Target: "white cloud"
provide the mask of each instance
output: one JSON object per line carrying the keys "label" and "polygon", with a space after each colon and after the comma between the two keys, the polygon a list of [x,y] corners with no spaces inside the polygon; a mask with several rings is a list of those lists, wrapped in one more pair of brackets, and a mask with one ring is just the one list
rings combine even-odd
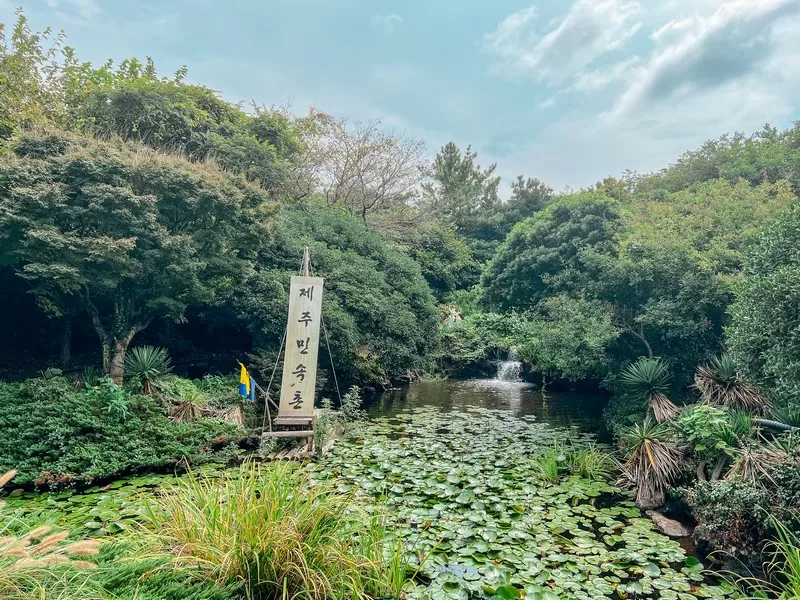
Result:
{"label": "white cloud", "polygon": [[541,81],[558,84],[595,62],[597,58],[622,47],[638,30],[642,24],[635,19],[642,10],[638,0],[576,0],[565,17],[552,23],[546,32],[537,32],[535,26],[537,11],[534,5],[511,15],[501,22],[493,32],[485,36],[485,43],[488,50],[502,59],[504,69],[515,74],[529,74]]}
{"label": "white cloud", "polygon": [[[696,15],[691,17],[674,19],[654,32],[651,37],[656,45],[656,49],[636,79],[619,98],[611,115],[616,119],[630,113],[650,110],[653,105],[666,102],[680,102],[736,84],[748,81],[753,85],[753,78],[761,80],[766,65],[780,55],[786,54],[790,57],[800,53],[800,46],[795,42],[787,43],[775,31],[775,27],[787,19],[795,19],[800,11],[800,0],[730,0],[720,5],[708,16]],[[762,82],[769,89],[773,85],[768,79]],[[744,89],[751,86],[739,85]]]}
{"label": "white cloud", "polygon": [[102,11],[95,0],[47,0],[47,5],[51,8],[69,11],[72,15],[65,15],[66,18],[73,20],[76,15],[80,21],[87,22],[100,15]]}
{"label": "white cloud", "polygon": [[403,17],[396,13],[373,15],[370,20],[373,26],[378,28],[389,34],[393,33],[403,22]]}
{"label": "white cloud", "polygon": [[600,70],[601,69],[578,73],[576,77],[572,89],[581,92],[587,92],[596,91],[604,88],[613,82],[623,81],[631,77],[634,72],[636,72],[642,63],[641,59],[636,55],[612,65],[610,69]]}

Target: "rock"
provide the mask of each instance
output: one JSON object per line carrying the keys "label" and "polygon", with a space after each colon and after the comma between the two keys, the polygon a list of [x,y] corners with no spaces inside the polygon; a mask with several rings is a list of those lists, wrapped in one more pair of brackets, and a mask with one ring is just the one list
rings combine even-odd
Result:
{"label": "rock", "polygon": [[672,538],[680,538],[689,536],[690,534],[689,530],[677,521],[666,517],[658,511],[653,510],[649,510],[645,512],[653,521],[657,529],[662,533]]}

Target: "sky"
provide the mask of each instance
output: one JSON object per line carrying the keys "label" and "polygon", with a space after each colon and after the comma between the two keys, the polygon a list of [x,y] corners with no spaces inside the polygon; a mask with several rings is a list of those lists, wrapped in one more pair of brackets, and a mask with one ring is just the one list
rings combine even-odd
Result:
{"label": "sky", "polygon": [[495,163],[506,184],[518,175],[539,178],[557,191],[580,188],[627,170],[647,172],[663,168],[687,150],[730,131],[754,132],[767,122],[785,128],[800,117],[800,0],[538,0],[255,0],[0,0],[0,22],[13,22],[15,6],[22,6],[34,28],[63,29],[81,59],[96,62],[151,56],[162,73],[171,73],[186,64],[191,82],[207,85],[229,100],[287,107],[299,115],[311,107],[354,120],[382,119],[384,126],[423,139],[431,157],[449,140],[477,151],[481,165]]}

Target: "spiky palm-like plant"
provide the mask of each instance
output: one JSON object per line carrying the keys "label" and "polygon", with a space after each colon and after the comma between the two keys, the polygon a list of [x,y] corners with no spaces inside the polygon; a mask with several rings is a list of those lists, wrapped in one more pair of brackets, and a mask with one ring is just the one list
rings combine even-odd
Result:
{"label": "spiky palm-like plant", "polygon": [[641,424],[636,424],[624,434],[623,438],[626,448],[626,452],[620,484],[632,487],[636,492],[636,503],[643,508],[653,508],[664,504],[667,486],[678,476],[684,453],[682,448],[672,441],[670,432],[665,425],[652,423],[648,420]]}
{"label": "spiky palm-like plant", "polygon": [[140,385],[142,393],[152,394],[153,384],[172,370],[171,362],[166,349],[152,346],[142,346],[131,349],[127,354],[125,360],[125,371],[126,377]]}
{"label": "spiky palm-like plant", "polygon": [[769,409],[769,401],[757,391],[759,390],[743,382],[730,355],[724,354],[718,357],[713,357],[708,364],[698,367],[694,381],[694,386],[701,394],[703,402],[715,406],[727,406],[735,409],[754,413],[763,414]]}
{"label": "spiky palm-like plant", "polygon": [[627,366],[620,375],[620,380],[629,392],[646,403],[657,421],[661,423],[670,419],[679,413],[679,408],[667,398],[666,394],[669,390],[670,375],[667,363],[660,359],[640,358],[638,361]]}
{"label": "spiky palm-like plant", "polygon": [[748,446],[737,451],[737,458],[726,475],[726,479],[736,478],[745,480],[755,485],[762,485],[765,480],[774,483],[772,477],[769,472],[771,468],[789,459],[791,453],[777,441],[772,441],[756,446]]}

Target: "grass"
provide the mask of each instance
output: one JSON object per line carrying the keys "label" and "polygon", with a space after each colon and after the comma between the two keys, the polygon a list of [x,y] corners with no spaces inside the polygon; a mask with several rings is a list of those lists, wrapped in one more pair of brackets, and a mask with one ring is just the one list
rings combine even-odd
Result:
{"label": "grass", "polygon": [[752,577],[741,577],[735,581],[744,597],[754,600],[758,599],[775,598],[779,600],[797,600],[800,596],[800,536],[793,532],[785,525],[776,520],[772,520],[777,533],[777,538],[768,544],[764,551],[772,558],[765,564],[765,571],[769,577],[769,581],[765,581]]}
{"label": "grass", "polygon": [[[52,525],[40,525],[20,535],[15,532],[19,524],[13,518],[5,517],[0,524],[0,598],[7,600],[32,600],[37,598],[51,600],[98,597],[99,589],[91,580],[89,570],[97,568],[95,563],[85,559],[99,553],[99,544],[95,539],[68,543],[69,530],[54,531]],[[0,477],[0,490],[14,477],[16,471],[9,471]]]}
{"label": "grass", "polygon": [[572,475],[597,480],[606,480],[610,478],[615,468],[615,463],[610,455],[594,444],[580,445],[565,444],[556,442],[533,460],[539,480],[548,483],[557,483],[563,475]]}
{"label": "grass", "polygon": [[237,472],[227,474],[218,480],[191,474],[166,492],[149,514],[148,535],[157,547],[175,555],[177,564],[199,569],[208,579],[223,584],[239,583],[247,597],[253,599],[292,598],[323,599],[397,597],[407,577],[400,543],[392,544],[381,517],[367,514],[351,505],[350,497],[336,493],[329,484],[312,484],[307,476],[288,463],[257,464],[248,462]]}

